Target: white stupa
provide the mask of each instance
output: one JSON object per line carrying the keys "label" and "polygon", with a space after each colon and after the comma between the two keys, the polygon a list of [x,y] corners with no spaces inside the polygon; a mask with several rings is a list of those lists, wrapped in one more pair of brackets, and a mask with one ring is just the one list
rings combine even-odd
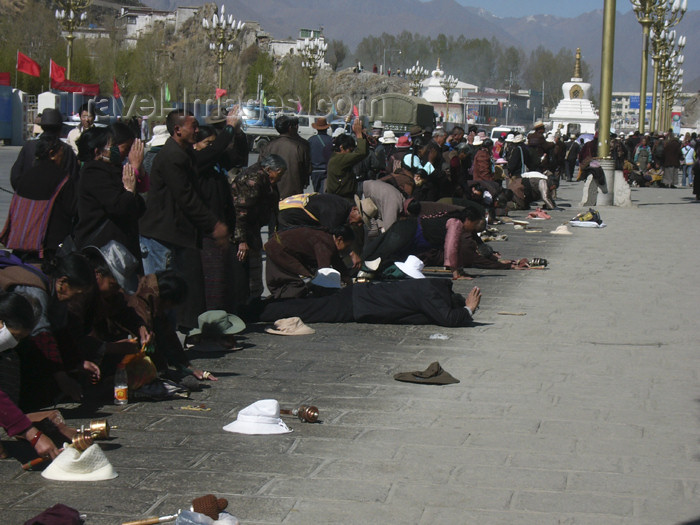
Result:
{"label": "white stupa", "polygon": [[562,134],[570,134],[578,132],[594,134],[599,117],[589,97],[591,84],[584,82],[581,75],[581,50],[577,47],[575,65],[573,77],[562,85],[563,98],[550,116],[553,131],[561,130]]}
{"label": "white stupa", "polygon": [[450,95],[449,108],[447,103],[445,91],[441,84],[445,77],[445,73],[441,68],[440,63],[440,59],[438,58],[436,69],[432,71],[431,75],[421,83],[421,97],[431,103],[437,113],[449,111],[449,115],[445,115],[445,121],[460,123],[464,122],[464,104],[463,99],[471,92],[476,92],[478,88],[476,85],[466,83],[458,80]]}

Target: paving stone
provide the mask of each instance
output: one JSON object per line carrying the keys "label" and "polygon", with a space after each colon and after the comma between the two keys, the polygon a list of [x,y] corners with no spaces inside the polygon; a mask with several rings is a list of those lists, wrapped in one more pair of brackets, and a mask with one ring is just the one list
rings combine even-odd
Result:
{"label": "paving stone", "polygon": [[[477,284],[485,294],[474,326],[467,328],[354,324],[316,324],[313,337],[276,338],[255,324],[239,338],[241,352],[187,352],[196,366],[214,371],[221,378],[185,400],[88,407],[60,405],[68,422],[76,425],[106,416],[119,427],[102,447],[120,476],[114,481],[84,484],[48,482],[37,472],[20,472],[18,460],[0,461],[0,523],[21,523],[59,501],[88,513],[88,525],[104,525],[186,509],[194,497],[212,492],[229,499],[229,510],[246,524],[349,523],[628,525],[676,524],[700,517],[698,385],[700,356],[697,352],[695,275],[700,246],[691,238],[698,208],[687,190],[632,189],[637,208],[598,207],[609,227],[598,230],[573,229],[573,236],[561,237],[546,234],[579,211],[580,185],[563,182],[558,202],[574,204],[538,225],[545,233],[536,234],[500,225],[509,242],[494,245],[507,256],[545,256],[551,263],[546,271],[519,272],[474,270],[477,280],[454,282],[454,289],[464,294]],[[222,431],[244,406],[263,398],[277,398],[284,409],[310,403],[321,409],[321,425],[285,418],[294,433],[280,436],[241,436]],[[435,360],[462,382],[441,388],[394,382],[395,372],[422,369]],[[0,146],[0,186],[4,186],[18,149]],[[180,407],[203,404],[211,410],[204,412],[183,411]],[[9,199],[0,193],[0,213],[6,213]],[[434,333],[447,334],[447,341],[428,339]],[[526,312],[525,316],[498,315],[501,311]]]}
{"label": "paving stone", "polygon": [[582,513],[621,516],[627,516],[632,515],[634,499],[629,497],[618,497],[598,494],[586,493],[519,491],[514,498],[512,508],[537,512],[558,513]]}
{"label": "paving stone", "polygon": [[309,479],[289,477],[285,479],[278,479],[271,481],[265,489],[265,494],[278,496],[302,498],[311,494],[317,499],[326,500],[373,502],[385,502],[392,484],[386,482],[366,481],[357,484],[354,480],[342,479]]}

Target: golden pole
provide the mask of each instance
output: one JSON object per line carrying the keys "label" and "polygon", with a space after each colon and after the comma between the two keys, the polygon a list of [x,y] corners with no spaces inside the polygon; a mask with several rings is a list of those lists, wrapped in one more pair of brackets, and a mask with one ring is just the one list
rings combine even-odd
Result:
{"label": "golden pole", "polygon": [[643,135],[645,131],[646,109],[646,97],[648,68],[649,46],[649,39],[651,20],[647,14],[644,19],[639,22],[642,24],[643,31],[642,58],[640,92],[639,132]]}
{"label": "golden pole", "polygon": [[601,62],[601,73],[600,104],[598,157],[605,158],[609,156],[610,150],[610,138],[611,116],[614,50],[615,17],[616,15],[616,0],[605,0],[604,6],[603,35]]}

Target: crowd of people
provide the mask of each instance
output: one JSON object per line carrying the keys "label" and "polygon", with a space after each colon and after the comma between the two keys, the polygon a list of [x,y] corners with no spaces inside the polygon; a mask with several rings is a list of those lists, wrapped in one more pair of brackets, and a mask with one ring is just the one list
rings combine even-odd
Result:
{"label": "crowd of people", "polygon": [[[454,293],[450,279],[424,279],[424,265],[445,267],[453,279],[471,279],[465,268],[527,269],[529,259],[506,259],[483,242],[479,234],[513,209],[526,209],[539,200],[545,208],[554,208],[558,181],[586,173],[596,153],[589,144],[546,134],[544,123],[536,123],[530,135],[504,134],[494,142],[476,127],[426,130],[415,125],[401,135],[376,122],[365,130],[361,118],[332,132],[325,117],[315,119],[316,134],[309,142],[298,136],[299,119],[282,114],[274,124],[279,133],[249,166],[248,141],[236,108],[210,114],[202,125],[188,110],[171,110],[164,123],[155,126],[150,143],[142,141],[137,130],[121,122],[97,127],[93,108],[87,104],[80,110],[81,122],[64,143],[60,136],[63,119],[59,110],[44,110],[41,119],[42,134],[22,148],[10,174],[14,193],[1,241],[7,249],[0,252],[0,425],[11,435],[26,438],[40,455],[54,457],[58,450],[36,426],[36,411],[61,399],[79,401],[111,391],[112,377],[126,357],[147,350],[159,373],[176,381],[190,375],[199,380],[217,380],[212,373],[191,367],[178,333],[201,333],[203,312],[225,311],[252,322],[299,316],[305,322],[369,322],[468,326],[482,296],[475,286],[466,297]],[[628,163],[651,164],[659,149],[670,158],[674,149],[671,137],[648,145],[645,137],[631,151],[627,144],[632,137],[614,148]],[[695,136],[678,149],[684,160],[695,159]],[[694,180],[689,169],[684,182]],[[271,295],[262,298],[266,284]]]}

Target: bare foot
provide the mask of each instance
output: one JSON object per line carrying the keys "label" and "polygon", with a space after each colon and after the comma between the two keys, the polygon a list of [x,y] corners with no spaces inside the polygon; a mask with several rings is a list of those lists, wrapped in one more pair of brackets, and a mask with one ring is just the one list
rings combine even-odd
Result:
{"label": "bare foot", "polygon": [[215,376],[210,372],[197,369],[193,369],[193,375],[199,380],[203,380],[218,381],[218,378]]}
{"label": "bare foot", "polygon": [[469,293],[466,299],[466,304],[465,306],[469,308],[474,313],[479,306],[481,298],[481,291],[479,287],[474,287]]}

